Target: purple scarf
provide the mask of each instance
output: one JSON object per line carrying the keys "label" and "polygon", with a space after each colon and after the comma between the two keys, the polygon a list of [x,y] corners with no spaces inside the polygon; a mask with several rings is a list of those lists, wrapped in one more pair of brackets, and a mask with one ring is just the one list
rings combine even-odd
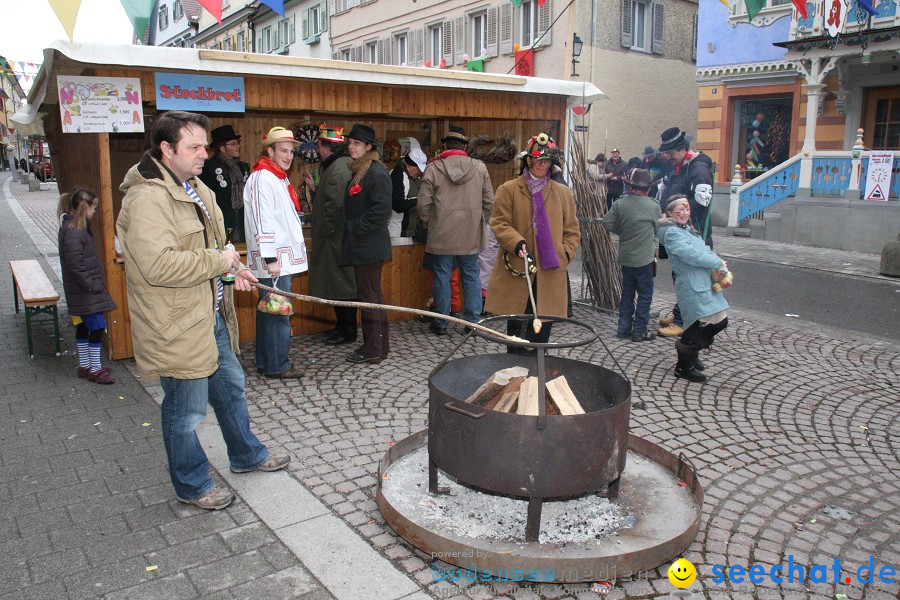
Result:
{"label": "purple scarf", "polygon": [[549,222],[545,207],[542,191],[550,179],[550,172],[542,178],[535,178],[526,167],[525,174],[525,180],[533,201],[533,223],[537,248],[537,253],[541,268],[546,270],[559,268],[560,264],[559,259],[556,253]]}

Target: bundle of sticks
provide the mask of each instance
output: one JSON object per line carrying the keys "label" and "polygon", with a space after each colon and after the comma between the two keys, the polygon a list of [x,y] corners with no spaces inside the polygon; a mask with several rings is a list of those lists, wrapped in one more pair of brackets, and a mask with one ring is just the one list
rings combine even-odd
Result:
{"label": "bundle of sticks", "polygon": [[617,310],[621,295],[621,268],[619,264],[617,247],[610,234],[602,225],[601,221],[607,210],[605,184],[590,177],[587,171],[588,163],[584,154],[583,134],[572,133],[570,138],[569,145],[572,160],[570,164],[570,174],[571,188],[575,198],[579,222],[581,229],[581,251],[583,271],[592,305],[598,308]]}

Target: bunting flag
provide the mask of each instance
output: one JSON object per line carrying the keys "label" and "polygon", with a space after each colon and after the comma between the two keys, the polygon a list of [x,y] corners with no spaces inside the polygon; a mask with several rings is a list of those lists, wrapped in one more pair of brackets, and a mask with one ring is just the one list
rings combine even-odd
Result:
{"label": "bunting flag", "polygon": [[746,8],[747,8],[748,20],[752,21],[763,7],[765,6],[766,0],[745,0]]}
{"label": "bunting flag", "polygon": [[877,11],[873,4],[873,0],[856,0],[857,4],[871,15],[876,17]]}
{"label": "bunting flag", "polygon": [[48,0],[49,4],[56,14],[60,22],[64,28],[70,41],[73,41],[73,34],[78,12],[81,4],[81,0]]}
{"label": "bunting flag", "polygon": [[119,0],[132,24],[134,32],[138,39],[145,42],[145,36],[155,5],[155,0]]}
{"label": "bunting flag", "polygon": [[222,0],[198,0],[199,4],[211,14],[221,26],[222,20]]}
{"label": "bunting flag", "polygon": [[727,8],[731,11],[731,6],[729,2],[729,0],[720,0],[721,3]]}
{"label": "bunting flag", "polygon": [[268,6],[275,12],[279,14],[284,18],[285,16],[284,4],[283,0],[260,0],[260,3]]}
{"label": "bunting flag", "polygon": [[523,0],[510,0],[513,5],[517,7],[521,7],[522,1]]}
{"label": "bunting flag", "polygon": [[798,13],[804,20],[808,19],[808,15],[806,7],[807,0],[792,0],[793,4],[795,7]]}
{"label": "bunting flag", "polygon": [[471,72],[484,72],[484,59],[471,59],[466,63],[467,67],[467,70]]}

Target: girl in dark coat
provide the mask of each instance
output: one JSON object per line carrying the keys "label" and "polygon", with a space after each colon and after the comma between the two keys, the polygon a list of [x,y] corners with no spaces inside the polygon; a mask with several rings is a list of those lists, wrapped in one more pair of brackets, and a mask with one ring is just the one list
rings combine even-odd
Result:
{"label": "girl in dark coat", "polygon": [[58,244],[64,291],[70,314],[76,327],[76,343],[79,360],[78,376],[99,384],[111,384],[116,381],[109,368],[102,367],[100,361],[101,339],[106,327],[103,313],[114,309],[116,305],[106,289],[100,262],[89,226],[98,204],[98,198],[90,191],[79,188],[70,193],[61,195],[58,210],[61,223],[58,235]]}

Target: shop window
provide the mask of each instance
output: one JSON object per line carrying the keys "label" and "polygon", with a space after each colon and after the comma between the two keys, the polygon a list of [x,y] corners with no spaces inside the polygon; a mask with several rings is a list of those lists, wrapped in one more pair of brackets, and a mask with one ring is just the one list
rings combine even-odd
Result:
{"label": "shop window", "polygon": [[789,96],[776,98],[758,98],[736,101],[735,109],[733,151],[736,159],[731,163],[745,165],[745,178],[751,179],[773,168],[791,156],[790,137],[793,117],[792,110],[793,98]]}

